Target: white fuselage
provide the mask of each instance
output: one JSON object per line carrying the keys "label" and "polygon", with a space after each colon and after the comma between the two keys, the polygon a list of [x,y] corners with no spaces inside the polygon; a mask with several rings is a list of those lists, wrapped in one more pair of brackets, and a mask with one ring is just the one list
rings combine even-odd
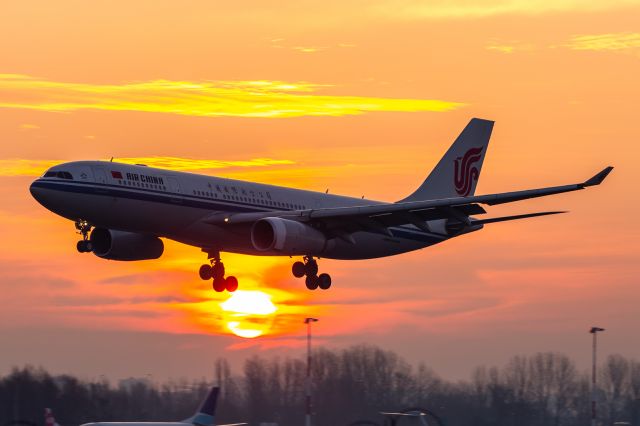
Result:
{"label": "white fuselage", "polygon": [[86,423],[80,426],[193,426],[193,423],[181,422],[94,422],[90,423]]}
{"label": "white fuselage", "polygon": [[[113,162],[80,161],[61,164],[52,168],[31,185],[31,192],[40,203],[53,212],[71,220],[85,220],[97,227],[159,236],[202,248],[255,255],[283,255],[276,251],[258,251],[252,244],[250,227],[226,227],[207,223],[206,218],[216,214],[297,210],[310,210],[335,207],[348,207],[385,203],[368,200],[189,173],[171,171],[138,165],[130,165]],[[446,235],[423,231],[411,225],[389,227],[390,235],[362,231],[353,233],[351,243],[338,239],[321,256],[325,258],[346,259],[363,259],[387,256],[420,249],[447,239]]]}

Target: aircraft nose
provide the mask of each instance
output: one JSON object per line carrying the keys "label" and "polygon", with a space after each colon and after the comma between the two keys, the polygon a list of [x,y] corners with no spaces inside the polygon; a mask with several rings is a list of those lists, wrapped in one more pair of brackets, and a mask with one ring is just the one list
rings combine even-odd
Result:
{"label": "aircraft nose", "polygon": [[44,201],[46,189],[45,189],[39,184],[39,180],[37,180],[31,183],[29,190],[34,199],[44,206],[45,205]]}

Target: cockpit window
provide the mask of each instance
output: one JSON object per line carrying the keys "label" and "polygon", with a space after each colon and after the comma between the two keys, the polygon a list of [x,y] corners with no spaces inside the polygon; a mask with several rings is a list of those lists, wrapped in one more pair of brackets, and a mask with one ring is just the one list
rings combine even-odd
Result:
{"label": "cockpit window", "polygon": [[65,171],[47,171],[44,175],[43,177],[47,178],[48,177],[56,177],[58,178],[72,180],[73,176],[69,172]]}

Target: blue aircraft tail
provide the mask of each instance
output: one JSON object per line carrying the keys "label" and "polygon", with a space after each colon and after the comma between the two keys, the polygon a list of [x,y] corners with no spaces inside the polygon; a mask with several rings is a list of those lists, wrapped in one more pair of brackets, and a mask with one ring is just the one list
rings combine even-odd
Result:
{"label": "blue aircraft tail", "polygon": [[217,405],[217,400],[219,392],[219,387],[212,387],[206,398],[202,404],[200,408],[196,414],[190,418],[183,421],[183,423],[190,423],[197,426],[213,426],[214,424],[216,407]]}

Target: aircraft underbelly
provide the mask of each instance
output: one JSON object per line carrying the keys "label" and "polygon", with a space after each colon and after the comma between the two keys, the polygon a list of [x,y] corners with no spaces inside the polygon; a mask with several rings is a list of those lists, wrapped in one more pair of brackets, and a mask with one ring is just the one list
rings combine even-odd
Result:
{"label": "aircraft underbelly", "polygon": [[385,235],[367,232],[357,232],[352,235],[355,244],[336,238],[329,241],[326,250],[321,253],[284,253],[276,251],[260,251],[255,249],[251,241],[251,226],[235,227],[216,226],[205,223],[202,219],[215,212],[209,209],[185,205],[177,198],[172,203],[150,201],[131,198],[115,197],[107,191],[87,193],[68,191],[60,191],[50,187],[45,194],[47,208],[71,220],[84,219],[96,226],[125,231],[152,234],[194,246],[227,252],[267,256],[283,256],[313,254],[323,258],[340,259],[366,259],[390,256],[420,249],[441,242],[444,238],[401,227],[390,228],[392,235]]}
{"label": "aircraft underbelly", "polygon": [[[251,241],[251,227],[220,227],[205,223],[201,220],[212,213],[208,210],[177,205],[173,206],[149,202],[118,199],[113,204],[109,212],[99,211],[95,212],[95,223],[107,227],[135,232],[143,232],[163,236],[185,244],[227,252],[264,256],[287,256],[291,254],[275,251],[260,251],[255,249]],[[335,238],[327,244],[327,250],[321,253],[320,257],[335,259],[369,259],[395,255],[424,248],[441,241],[436,239],[395,237],[365,232],[358,232],[353,235],[356,245]],[[299,256],[307,253],[298,253]]]}
{"label": "aircraft underbelly", "polygon": [[424,248],[436,242],[419,241],[402,238],[391,237],[374,233],[364,232],[359,232],[352,235],[356,243],[355,245],[341,240],[337,240],[335,246],[321,255],[324,258],[348,260],[367,259],[377,258],[395,255],[417,250]]}
{"label": "aircraft underbelly", "polygon": [[[336,239],[331,240],[327,245],[327,250],[315,255],[322,258],[350,260],[376,258],[395,255],[424,248],[442,240],[418,241],[414,239],[388,237],[378,234],[363,232],[353,234],[355,244]],[[173,235],[168,237],[183,243],[203,247],[209,247],[216,248],[222,251],[259,256],[275,256],[304,255],[309,253],[283,253],[275,250],[261,251],[255,249],[251,241],[250,227],[240,230],[231,231],[205,224],[200,223],[193,225],[178,235]]]}

